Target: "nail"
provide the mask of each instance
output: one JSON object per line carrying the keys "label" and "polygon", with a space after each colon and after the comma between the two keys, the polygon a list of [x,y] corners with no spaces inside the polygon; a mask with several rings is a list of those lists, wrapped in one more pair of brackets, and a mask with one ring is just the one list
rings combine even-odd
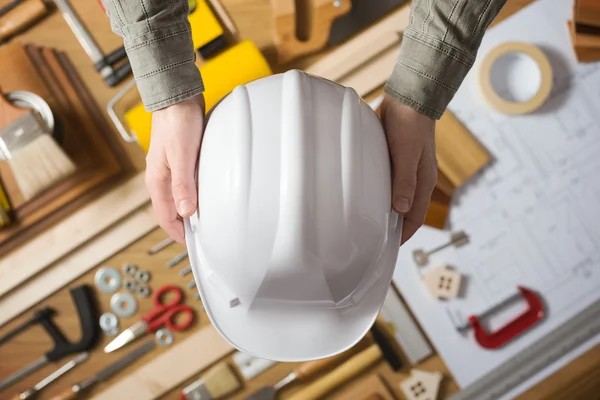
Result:
{"label": "nail", "polygon": [[404,197],[397,198],[394,204],[394,207],[398,213],[405,213],[409,211],[410,207],[410,203],[408,198]]}
{"label": "nail", "polygon": [[192,210],[193,206],[192,202],[190,200],[186,199],[182,200],[178,203],[178,212],[181,216],[181,214],[186,214]]}

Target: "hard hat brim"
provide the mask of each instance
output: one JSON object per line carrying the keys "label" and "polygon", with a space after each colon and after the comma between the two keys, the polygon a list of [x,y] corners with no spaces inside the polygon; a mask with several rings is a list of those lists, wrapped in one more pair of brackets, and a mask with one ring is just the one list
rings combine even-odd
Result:
{"label": "hard hat brim", "polygon": [[236,349],[257,357],[282,362],[302,362],[331,357],[347,350],[359,342],[368,332],[377,318],[389,289],[397,260],[402,229],[402,218],[400,217],[396,228],[390,237],[380,260],[383,266],[383,273],[357,305],[342,309],[287,307],[283,305],[274,305],[269,307],[238,304],[233,308],[207,279],[200,269],[199,248],[189,218],[184,219],[186,241],[190,262],[199,293],[205,310],[212,324],[222,337]]}

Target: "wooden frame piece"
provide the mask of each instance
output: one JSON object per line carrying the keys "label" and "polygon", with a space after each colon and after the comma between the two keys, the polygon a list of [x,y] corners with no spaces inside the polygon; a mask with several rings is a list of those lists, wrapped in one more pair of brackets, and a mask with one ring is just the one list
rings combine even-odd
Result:
{"label": "wooden frame piece", "polygon": [[14,251],[0,260],[0,296],[4,295],[28,279],[39,273],[56,261],[114,224],[120,221],[141,206],[149,202],[149,195],[145,186],[143,172],[139,174],[91,203],[75,212],[61,222]]}
{"label": "wooden frame piece", "polygon": [[326,46],[333,20],[350,11],[351,4],[350,0],[305,0],[301,2],[294,0],[271,0],[273,16],[274,40],[277,51],[278,61],[283,64],[287,63],[300,56],[311,54]]}

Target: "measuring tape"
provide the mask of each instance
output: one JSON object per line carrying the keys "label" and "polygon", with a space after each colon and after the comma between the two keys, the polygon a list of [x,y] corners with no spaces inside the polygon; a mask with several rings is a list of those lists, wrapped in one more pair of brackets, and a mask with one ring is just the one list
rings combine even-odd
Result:
{"label": "measuring tape", "polygon": [[463,389],[450,398],[450,400],[496,400],[561,358],[566,354],[596,336],[600,333],[600,301],[597,301],[583,311],[566,322],[526,349],[522,351],[469,386]]}

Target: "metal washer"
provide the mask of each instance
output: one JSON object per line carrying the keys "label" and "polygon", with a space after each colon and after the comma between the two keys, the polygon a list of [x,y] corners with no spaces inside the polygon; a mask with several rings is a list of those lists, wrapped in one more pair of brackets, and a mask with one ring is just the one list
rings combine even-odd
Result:
{"label": "metal washer", "polygon": [[138,287],[138,283],[136,280],[132,279],[127,279],[124,284],[125,289],[129,290],[128,291],[133,293],[136,292],[136,291]]}
{"label": "metal washer", "polygon": [[117,316],[112,313],[108,312],[101,315],[99,320],[99,324],[103,332],[108,336],[114,336],[119,330],[119,321]]}
{"label": "metal washer", "polygon": [[127,263],[129,264],[124,264],[122,268],[124,274],[131,276],[135,276],[136,273],[138,269],[136,265],[135,264],[131,264]]}
{"label": "metal washer", "polygon": [[161,346],[168,346],[172,344],[174,340],[174,336],[172,332],[168,329],[164,328],[162,328],[157,331],[156,330],[155,336],[157,343]]}
{"label": "metal washer", "polygon": [[111,298],[110,302],[111,308],[114,312],[114,313],[120,317],[129,317],[135,314],[138,305],[136,300],[132,294],[125,292],[119,292],[114,294]]}
{"label": "metal washer", "polygon": [[146,270],[138,270],[135,274],[135,278],[140,282],[145,283],[149,281],[150,279],[150,273]]}
{"label": "metal washer", "polygon": [[150,289],[147,285],[141,284],[137,286],[136,291],[139,296],[145,298],[149,296],[150,294]]}
{"label": "metal washer", "polygon": [[98,269],[95,275],[95,283],[98,288],[103,292],[108,293],[112,293],[117,291],[121,286],[121,277],[119,272],[115,269],[111,267],[103,267]]}

